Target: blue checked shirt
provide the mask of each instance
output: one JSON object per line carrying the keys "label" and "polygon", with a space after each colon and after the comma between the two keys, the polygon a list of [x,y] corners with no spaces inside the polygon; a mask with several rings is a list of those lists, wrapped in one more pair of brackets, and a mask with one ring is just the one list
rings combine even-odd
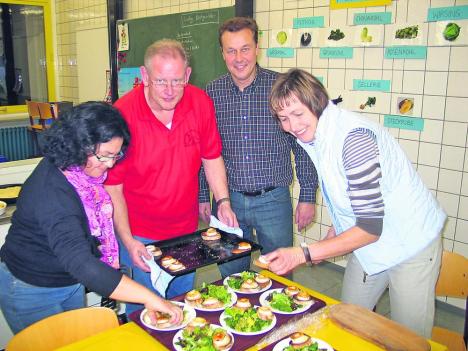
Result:
{"label": "blue checked shirt", "polygon": [[[252,192],[271,187],[287,187],[292,183],[293,175],[291,160],[291,149],[295,155],[296,172],[300,185],[300,194],[299,201],[315,203],[315,198],[318,182],[315,167],[303,148],[299,146],[293,136],[284,132],[269,110],[269,93],[278,73],[257,66],[257,74],[252,84],[241,92],[234,83],[229,73],[207,84],[206,93],[213,99],[216,111],[217,124],[222,140],[222,154],[225,164],[228,178],[229,190],[243,192]],[[199,203],[209,202],[209,191],[203,169],[200,173],[200,188]]]}

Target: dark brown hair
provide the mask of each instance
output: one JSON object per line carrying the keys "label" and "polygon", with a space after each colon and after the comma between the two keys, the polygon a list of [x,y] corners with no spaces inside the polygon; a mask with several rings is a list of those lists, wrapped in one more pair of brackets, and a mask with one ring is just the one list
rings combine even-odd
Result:
{"label": "dark brown hair", "polygon": [[253,18],[245,17],[235,17],[225,21],[219,28],[218,32],[219,36],[218,38],[221,49],[222,47],[222,42],[221,38],[225,31],[232,32],[236,32],[240,31],[244,29],[248,29],[252,32],[256,45],[258,42],[258,27],[256,22]]}

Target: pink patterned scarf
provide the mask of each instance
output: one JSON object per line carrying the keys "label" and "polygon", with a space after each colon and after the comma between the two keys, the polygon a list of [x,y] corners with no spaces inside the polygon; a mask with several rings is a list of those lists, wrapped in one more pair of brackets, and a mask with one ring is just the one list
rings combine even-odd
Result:
{"label": "pink patterned scarf", "polygon": [[67,179],[73,186],[76,190],[83,204],[88,220],[91,235],[96,236],[100,243],[99,249],[102,254],[101,261],[117,269],[119,268],[119,254],[118,243],[115,236],[113,221],[113,207],[110,196],[104,188],[103,183],[108,175],[106,173],[100,177],[92,177],[85,174],[82,167],[69,167],[64,173]]}

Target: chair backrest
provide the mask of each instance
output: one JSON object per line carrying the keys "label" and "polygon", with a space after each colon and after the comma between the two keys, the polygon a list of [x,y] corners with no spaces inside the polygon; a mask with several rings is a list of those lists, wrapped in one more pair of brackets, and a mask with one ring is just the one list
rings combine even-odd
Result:
{"label": "chair backrest", "polygon": [[56,118],[53,106],[49,103],[45,102],[30,101],[26,101],[31,126],[36,126],[40,125],[44,128],[48,127],[48,120],[55,120]]}
{"label": "chair backrest", "polygon": [[462,298],[468,298],[468,258],[453,252],[444,251],[442,257],[442,262],[439,277],[436,286],[436,296],[444,296]]}
{"label": "chair backrest", "polygon": [[33,324],[23,330],[14,336],[6,346],[6,351],[49,351],[85,338],[106,330],[118,327],[119,323],[116,315],[114,311],[110,309],[102,307],[88,307],[69,311],[57,314],[44,319]]}

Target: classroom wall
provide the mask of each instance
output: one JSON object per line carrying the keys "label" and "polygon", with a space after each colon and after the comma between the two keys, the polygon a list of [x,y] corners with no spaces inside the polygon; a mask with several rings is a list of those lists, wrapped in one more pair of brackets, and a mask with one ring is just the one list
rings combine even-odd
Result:
{"label": "classroom wall", "polygon": [[[424,181],[440,202],[449,216],[443,231],[444,248],[468,256],[468,160],[467,149],[468,107],[468,90],[465,83],[468,79],[468,46],[433,46],[434,24],[425,23],[421,26],[427,34],[422,45],[428,45],[426,60],[402,60],[384,59],[384,46],[354,48],[354,59],[319,59],[319,48],[297,48],[295,57],[290,59],[268,58],[266,53],[273,30],[293,27],[293,19],[297,17],[324,16],[326,28],[352,26],[354,13],[392,11],[392,22],[403,26],[426,22],[428,7],[438,7],[468,5],[468,0],[393,0],[390,6],[335,10],[329,9],[329,0],[256,0],[254,14],[262,31],[260,43],[261,53],[259,61],[262,66],[279,71],[285,71],[292,67],[300,67],[322,77],[333,98],[341,92],[345,97],[344,107],[354,109],[356,92],[351,92],[353,79],[388,79],[392,81],[391,92],[381,96],[387,102],[376,110],[368,109],[365,115],[374,120],[383,123],[384,114],[393,114],[396,97],[403,94],[414,96],[418,103],[415,107],[416,115],[424,118],[425,126],[423,132],[394,129],[390,129],[417,169]],[[59,99],[78,102],[78,88],[76,50],[76,31],[106,27],[105,0],[62,0],[56,2],[58,52],[59,56]],[[181,0],[125,0],[124,19],[206,9],[234,5],[232,0],[193,1]],[[319,193],[315,222],[301,233],[295,233],[296,242],[317,240],[325,235],[331,223]],[[298,181],[293,183],[293,197],[298,198]],[[451,299],[449,302],[464,308],[464,301]],[[386,42],[391,30],[386,29]],[[336,259],[336,263],[343,264],[343,259]]]}

